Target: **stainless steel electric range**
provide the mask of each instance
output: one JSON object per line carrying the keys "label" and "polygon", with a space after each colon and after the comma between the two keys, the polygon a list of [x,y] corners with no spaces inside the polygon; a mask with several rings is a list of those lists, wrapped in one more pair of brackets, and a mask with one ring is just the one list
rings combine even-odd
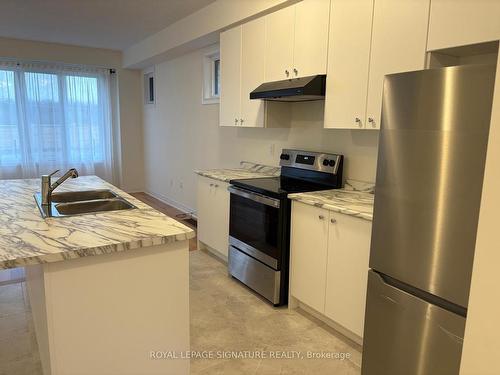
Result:
{"label": "stainless steel electric range", "polygon": [[228,267],[230,275],[239,280],[277,306],[288,304],[288,283],[291,203],[287,195],[293,193],[341,188],[342,183],[343,155],[284,149],[280,156],[281,176],[277,177],[231,180],[229,189],[230,193],[229,245]]}

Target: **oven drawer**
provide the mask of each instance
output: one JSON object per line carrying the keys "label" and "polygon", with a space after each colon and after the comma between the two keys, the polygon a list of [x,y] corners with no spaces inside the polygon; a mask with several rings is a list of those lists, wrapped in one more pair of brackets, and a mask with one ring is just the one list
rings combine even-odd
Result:
{"label": "oven drawer", "polygon": [[[229,232],[229,236],[244,244],[250,248],[256,249],[267,257],[274,260],[276,264],[275,268],[280,268],[281,254],[280,249],[283,223],[281,205],[281,201],[276,199],[240,189],[230,187]],[[271,266],[271,264],[261,259],[262,262]],[[244,252],[249,253],[243,248],[239,248]],[[254,258],[260,259],[256,255]],[[237,248],[241,246],[236,245]]]}
{"label": "oven drawer", "polygon": [[239,280],[274,304],[278,304],[280,301],[280,282],[281,272],[273,269],[246,254],[231,246],[229,246],[228,262],[229,274]]}

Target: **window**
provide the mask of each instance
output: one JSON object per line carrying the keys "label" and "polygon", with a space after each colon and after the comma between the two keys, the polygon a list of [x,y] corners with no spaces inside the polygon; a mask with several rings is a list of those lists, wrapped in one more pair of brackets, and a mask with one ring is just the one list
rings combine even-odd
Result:
{"label": "window", "polygon": [[75,167],[83,174],[97,174],[106,179],[111,180],[111,115],[109,99],[109,70],[101,70],[55,67],[43,65],[0,62],[0,178],[19,178],[36,177],[54,170]]}
{"label": "window", "polygon": [[15,164],[19,159],[20,153],[19,130],[17,124],[18,123],[17,118],[16,101],[14,83],[14,72],[8,71],[0,70],[0,165],[4,164],[11,165]]}
{"label": "window", "polygon": [[212,48],[204,55],[203,60],[203,68],[204,78],[203,91],[202,104],[214,104],[219,103],[220,91],[220,55],[219,51],[218,46]]}
{"label": "window", "polygon": [[147,104],[154,104],[155,102],[155,93],[154,78],[154,74],[153,72],[149,72],[144,74],[144,103]]}
{"label": "window", "polygon": [[216,58],[218,59],[213,60],[213,85],[212,83],[213,91],[213,96],[218,97],[220,96],[220,58]]}

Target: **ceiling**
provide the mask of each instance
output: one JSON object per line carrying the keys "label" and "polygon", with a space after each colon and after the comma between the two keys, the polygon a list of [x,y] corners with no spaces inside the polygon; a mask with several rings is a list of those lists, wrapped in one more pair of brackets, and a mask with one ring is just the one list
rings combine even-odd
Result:
{"label": "ceiling", "polygon": [[0,15],[0,37],[23,39],[120,50],[132,45],[211,3],[216,0],[43,0],[2,0]]}

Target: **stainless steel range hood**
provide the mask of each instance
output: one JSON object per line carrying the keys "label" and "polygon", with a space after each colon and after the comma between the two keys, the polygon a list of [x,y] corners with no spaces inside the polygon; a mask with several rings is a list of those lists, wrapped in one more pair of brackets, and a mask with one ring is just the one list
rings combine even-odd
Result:
{"label": "stainless steel range hood", "polygon": [[295,102],[303,101],[324,100],[325,96],[326,79],[326,75],[317,75],[313,76],[263,83],[250,93],[250,99],[260,99],[272,101]]}

